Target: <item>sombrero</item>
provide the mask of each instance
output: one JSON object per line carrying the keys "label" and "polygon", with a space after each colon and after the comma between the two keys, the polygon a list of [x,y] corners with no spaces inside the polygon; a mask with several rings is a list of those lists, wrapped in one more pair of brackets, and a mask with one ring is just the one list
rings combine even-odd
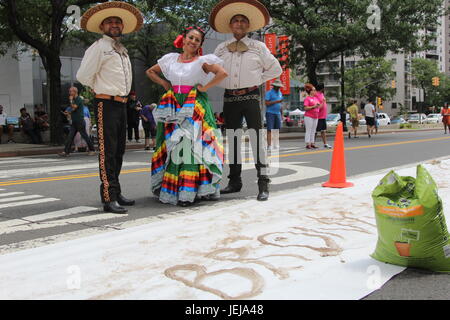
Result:
{"label": "sombrero", "polygon": [[213,9],[209,18],[209,23],[214,30],[220,33],[232,33],[229,24],[232,17],[236,15],[243,15],[247,17],[250,23],[249,32],[255,31],[267,25],[270,20],[270,15],[266,7],[258,1],[254,0],[221,0]]}
{"label": "sombrero", "polygon": [[143,17],[141,12],[135,7],[127,3],[120,1],[114,1],[99,4],[87,10],[83,15],[81,19],[81,28],[82,28],[88,31],[102,34],[103,33],[100,28],[101,23],[108,17],[117,17],[121,18],[124,26],[122,33],[125,34],[137,31],[143,26]]}

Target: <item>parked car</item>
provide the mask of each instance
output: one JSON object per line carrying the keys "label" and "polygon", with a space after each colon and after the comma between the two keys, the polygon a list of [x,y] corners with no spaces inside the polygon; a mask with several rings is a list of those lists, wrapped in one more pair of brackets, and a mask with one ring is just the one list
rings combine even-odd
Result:
{"label": "parked car", "polygon": [[428,115],[426,121],[425,119],[425,123],[441,123],[442,121],[442,115],[437,113],[433,113],[435,114],[430,114]]}
{"label": "parked car", "polygon": [[395,117],[391,119],[391,124],[403,124],[408,122],[402,117]]}
{"label": "parked car", "polygon": [[427,118],[425,114],[422,113],[420,114],[417,113],[415,114],[410,115],[408,119],[408,123],[424,123],[424,122]]}
{"label": "parked car", "polygon": [[385,113],[378,113],[377,115],[378,125],[381,126],[385,126],[391,124],[391,120],[389,116]]}
{"label": "parked car", "polygon": [[[337,126],[341,118],[341,115],[336,113],[330,113],[332,114],[328,114],[326,120],[327,126],[333,127]],[[346,113],[346,122],[347,126],[351,124],[350,123],[349,119],[350,117],[348,113]]]}

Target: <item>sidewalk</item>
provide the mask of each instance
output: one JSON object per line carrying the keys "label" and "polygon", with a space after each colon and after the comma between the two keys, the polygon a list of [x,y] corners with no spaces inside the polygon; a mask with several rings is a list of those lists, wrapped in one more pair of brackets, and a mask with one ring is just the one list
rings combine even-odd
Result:
{"label": "sidewalk", "polygon": [[[194,300],[237,299],[280,300],[303,299],[360,299],[376,290],[405,268],[376,261],[370,257],[376,247],[377,233],[371,193],[382,177],[389,172],[390,168],[348,179],[356,185],[350,189],[328,189],[316,185],[287,192],[274,193],[266,203],[248,200],[233,204],[218,201],[213,207],[206,206],[180,211],[181,214],[148,224],[146,218],[129,222],[136,226],[20,251],[0,255],[0,299],[166,299],[173,300],[190,299]],[[437,159],[424,164],[439,186],[439,194],[443,201],[447,222],[450,218],[450,159]],[[400,175],[416,176],[414,164],[401,168],[392,168]],[[413,290],[422,291],[412,282]],[[110,224],[114,229],[118,224]]]}
{"label": "sidewalk", "polygon": [[[30,144],[15,143],[13,144],[0,144],[0,157],[13,157],[22,156],[41,155],[56,154],[63,151],[65,147],[61,146],[38,145]],[[289,127],[284,129],[279,135],[279,140],[299,140],[304,139],[304,132],[298,131],[301,129]],[[441,126],[437,128],[430,127],[429,128],[413,129],[380,128],[377,134],[383,134],[397,132],[412,132],[431,131],[442,130]],[[128,150],[144,149],[144,143],[134,143],[127,143],[126,148]],[[362,136],[365,129],[365,127],[360,127],[358,131]],[[328,137],[333,137],[335,133],[331,131],[326,133]],[[285,130],[289,130],[291,132],[282,132]],[[226,143],[226,136],[223,141]],[[346,138],[346,133],[343,134]]]}

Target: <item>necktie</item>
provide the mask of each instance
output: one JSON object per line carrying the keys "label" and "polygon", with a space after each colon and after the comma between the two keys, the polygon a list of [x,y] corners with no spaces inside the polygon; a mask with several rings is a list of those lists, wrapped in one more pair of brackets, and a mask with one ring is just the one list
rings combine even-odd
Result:
{"label": "necktie", "polygon": [[248,51],[248,48],[246,44],[240,41],[235,41],[227,45],[228,50],[231,52],[243,52]]}

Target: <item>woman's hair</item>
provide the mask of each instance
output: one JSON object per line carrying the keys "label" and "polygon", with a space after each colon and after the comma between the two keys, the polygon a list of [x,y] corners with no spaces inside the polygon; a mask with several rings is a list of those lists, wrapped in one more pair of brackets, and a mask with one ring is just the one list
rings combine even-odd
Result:
{"label": "woman's hair", "polygon": [[309,94],[314,88],[315,90],[315,88],[312,84],[308,83],[307,84],[306,83],[304,87],[305,91]]}
{"label": "woman's hair", "polygon": [[201,28],[197,26],[192,26],[187,28],[183,31],[183,35],[184,39],[192,30],[194,30],[198,31],[201,35],[202,36],[201,45],[202,45],[205,39],[205,35],[206,35],[205,31]]}

